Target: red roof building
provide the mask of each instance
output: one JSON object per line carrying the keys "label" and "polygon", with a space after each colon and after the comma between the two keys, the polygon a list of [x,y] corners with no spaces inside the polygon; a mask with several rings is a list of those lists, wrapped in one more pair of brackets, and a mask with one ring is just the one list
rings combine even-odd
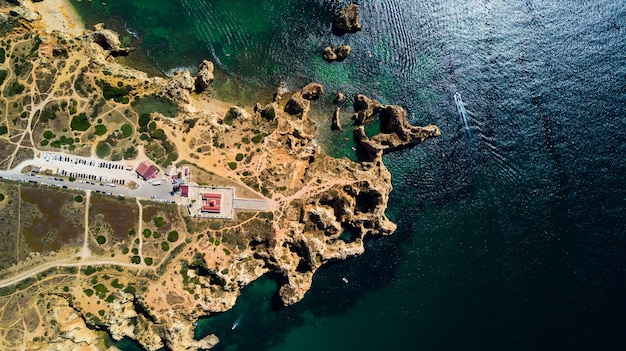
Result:
{"label": "red roof building", "polygon": [[184,197],[188,197],[189,195],[189,190],[188,185],[182,185],[180,186],[181,196]]}
{"label": "red roof building", "polygon": [[221,194],[203,193],[202,197],[203,205],[201,209],[202,212],[204,212],[219,213],[221,208]]}
{"label": "red roof building", "polygon": [[158,172],[158,169],[157,169],[152,165],[145,161],[143,161],[136,169],[136,173],[138,174],[146,180],[152,178],[154,178]]}

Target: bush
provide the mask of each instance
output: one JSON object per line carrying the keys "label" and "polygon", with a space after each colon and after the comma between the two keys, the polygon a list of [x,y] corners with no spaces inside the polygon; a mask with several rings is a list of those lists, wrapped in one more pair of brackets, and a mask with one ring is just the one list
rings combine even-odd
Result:
{"label": "bush", "polygon": [[83,197],[80,195],[76,195],[75,197],[75,201],[79,203],[83,202]]}
{"label": "bush", "polygon": [[49,144],[49,140],[45,140],[45,139],[41,141],[40,144],[42,146],[47,146]]}
{"label": "bush", "polygon": [[239,153],[238,153],[235,158],[235,160],[239,162],[239,161],[243,160],[244,156],[243,154]]}
{"label": "bush", "polygon": [[179,235],[177,231],[170,231],[167,236],[167,240],[172,243],[177,241],[179,237]]}
{"label": "bush", "polygon": [[81,131],[85,131],[90,128],[91,124],[88,118],[85,113],[80,113],[82,114],[77,115],[72,118],[70,126],[72,130]]}
{"label": "bush", "polygon": [[96,240],[98,243],[98,244],[102,245],[106,243],[106,238],[103,236],[98,236],[96,239]]}
{"label": "bush", "polygon": [[158,228],[164,225],[164,221],[163,217],[153,217],[153,219],[154,225]]}
{"label": "bush", "polygon": [[230,162],[229,161],[228,166],[231,170],[236,170],[237,166],[237,163],[235,162]]}
{"label": "bush", "polygon": [[43,133],[43,137],[46,139],[51,139],[56,137],[56,136],[51,130],[47,130]]}
{"label": "bush", "polygon": [[153,262],[153,259],[151,257],[148,257],[144,258],[144,261],[146,265],[151,266]]}
{"label": "bush", "polygon": [[1,193],[0,194],[0,202],[1,202],[5,199],[5,195]]}
{"label": "bush", "polygon": [[84,289],[83,292],[84,292],[86,296],[91,297],[93,295],[94,291],[91,289]]}
{"label": "bush", "polygon": [[97,145],[96,149],[96,153],[98,157],[103,159],[109,156],[111,152],[111,148],[108,143],[104,142],[105,141],[100,141]]}
{"label": "bush", "polygon": [[8,133],[8,129],[7,126],[0,126],[0,135],[3,135]]}
{"label": "bush", "polygon": [[140,264],[141,260],[139,256],[134,256],[132,257],[131,258],[131,263],[136,264]]}
{"label": "bush", "polygon": [[106,134],[107,130],[106,126],[101,124],[99,124],[95,126],[94,136],[95,135],[100,136]]}
{"label": "bush", "polygon": [[261,134],[257,134],[259,135],[255,135],[251,140],[255,143],[259,143],[262,140],[263,136]]}
{"label": "bush", "polygon": [[142,233],[143,233],[144,237],[148,238],[150,237],[152,233],[150,229],[149,228],[145,228]]}
{"label": "bush", "polygon": [[121,131],[124,138],[127,138],[131,136],[133,132],[133,129],[131,125],[129,124],[123,124],[120,128]]}
{"label": "bush", "polygon": [[161,242],[161,246],[162,250],[166,252],[169,251],[169,245],[168,243],[164,241],[165,242]]}

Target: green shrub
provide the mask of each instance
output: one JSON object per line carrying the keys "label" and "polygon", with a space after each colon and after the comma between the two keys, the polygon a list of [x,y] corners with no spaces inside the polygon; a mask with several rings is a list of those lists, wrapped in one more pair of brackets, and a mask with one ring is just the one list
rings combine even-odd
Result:
{"label": "green shrub", "polygon": [[72,130],[81,131],[85,131],[89,129],[91,125],[88,118],[85,113],[81,113],[81,114],[74,116],[71,121],[70,126]]}
{"label": "green shrub", "polygon": [[163,217],[159,217],[161,216],[157,217],[153,217],[153,219],[154,225],[158,228],[163,226],[164,225],[164,221]]}
{"label": "green shrub", "polygon": [[139,256],[134,256],[132,257],[131,258],[131,263],[136,264],[140,264],[141,260]]}
{"label": "green shrub", "polygon": [[45,140],[45,139],[41,141],[40,144],[42,146],[47,146],[49,144],[49,140]]}
{"label": "green shrub", "polygon": [[75,201],[79,203],[83,202],[83,197],[80,195],[76,195],[74,199],[75,199]]}
{"label": "green shrub", "polygon": [[101,124],[99,124],[95,126],[94,136],[95,135],[100,136],[106,134],[107,130],[106,126]]}
{"label": "green shrub", "polygon": [[255,143],[259,143],[262,139],[264,137],[260,134],[254,136],[250,139]]}
{"label": "green shrub", "polygon": [[151,266],[153,262],[153,259],[151,257],[148,257],[144,258],[144,261],[146,265]]}
{"label": "green shrub", "polygon": [[5,195],[1,193],[0,194],[0,202],[1,202],[5,199]]}
{"label": "green shrub", "polygon": [[243,160],[244,156],[243,154],[239,153],[238,153],[235,158],[235,160],[239,162],[239,161]]}
{"label": "green shrub", "polygon": [[0,135],[3,135],[8,133],[8,129],[7,126],[0,126]]}
{"label": "green shrub", "polygon": [[123,124],[120,128],[121,131],[124,138],[127,138],[131,136],[133,132],[133,129],[131,125],[129,124]]}
{"label": "green shrub", "polygon": [[152,233],[150,229],[149,228],[145,228],[142,233],[143,233],[143,235],[147,238],[149,238],[150,237]]}
{"label": "green shrub", "polygon": [[83,291],[85,294],[86,295],[89,297],[91,297],[93,295],[94,291],[91,289],[84,289]]}
{"label": "green shrub", "polygon": [[44,130],[43,137],[46,139],[51,139],[56,137],[56,135],[50,130],[46,130],[45,132]]}
{"label": "green shrub", "polygon": [[106,238],[103,236],[98,236],[96,239],[96,240],[98,243],[98,244],[102,245],[106,243]]}
{"label": "green shrub", "polygon": [[170,231],[167,236],[167,240],[172,243],[177,241],[179,237],[179,235],[177,231]]}
{"label": "green shrub", "polygon": [[162,250],[166,252],[169,251],[169,245],[168,243],[164,241],[165,242],[161,242],[161,246]]}
{"label": "green shrub", "polygon": [[235,162],[230,162],[229,161],[228,166],[231,170],[236,170],[237,166],[237,163]]}

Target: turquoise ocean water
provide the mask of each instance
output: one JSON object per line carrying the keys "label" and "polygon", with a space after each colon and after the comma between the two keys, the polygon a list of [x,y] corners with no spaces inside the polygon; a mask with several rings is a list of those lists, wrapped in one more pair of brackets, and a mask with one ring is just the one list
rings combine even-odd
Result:
{"label": "turquoise ocean water", "polygon": [[[271,89],[284,79],[292,91],[313,80],[323,83],[327,92],[363,93],[383,102],[404,105],[415,124],[438,124],[443,136],[412,149],[385,156],[394,184],[387,215],[399,225],[393,237],[368,240],[365,255],[322,268],[315,276],[313,287],[302,302],[289,308],[275,307],[275,282],[268,276],[247,287],[233,310],[198,322],[198,334],[215,333],[222,339],[217,350],[516,350],[593,349],[623,350],[626,346],[626,162],[626,3],[618,1],[446,0],[373,0],[360,2],[364,31],[339,38],[329,33],[333,14],[349,2],[324,0],[175,0],[165,1],[111,0],[74,3],[87,23],[103,21],[123,34],[124,41],[141,46],[135,60],[164,75],[176,67],[195,67],[204,57],[215,62],[220,72],[216,85],[221,97],[240,104],[269,99]],[[322,125],[317,139],[334,156],[351,155],[351,144]],[[355,51],[345,62],[329,64],[320,59],[325,45],[349,43]],[[317,120],[326,124],[332,93],[314,106]],[[467,118],[463,119],[453,95],[460,92]],[[134,348],[124,342],[125,351]]]}

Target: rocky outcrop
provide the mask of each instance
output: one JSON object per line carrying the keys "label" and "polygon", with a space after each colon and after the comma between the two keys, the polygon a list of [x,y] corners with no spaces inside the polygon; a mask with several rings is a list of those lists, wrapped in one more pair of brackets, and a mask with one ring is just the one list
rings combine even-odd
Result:
{"label": "rocky outcrop", "polygon": [[353,118],[357,124],[367,125],[372,123],[375,119],[376,115],[383,106],[380,102],[370,99],[364,95],[360,94],[355,96],[354,103],[354,108],[355,114]]}
{"label": "rocky outcrop", "polygon": [[207,90],[209,86],[214,80],[214,66],[212,62],[207,60],[203,60],[199,67],[198,73],[195,79],[195,84],[194,84],[196,92],[202,92]]}
{"label": "rocky outcrop", "polygon": [[348,45],[342,45],[337,47],[332,46],[328,46],[324,49],[323,54],[323,59],[329,62],[336,61],[342,61],[346,59],[350,55],[352,48]]}
{"label": "rocky outcrop", "polygon": [[189,71],[185,70],[184,71],[176,73],[174,77],[171,78],[165,86],[162,91],[162,95],[174,102],[180,104],[189,104],[190,94],[194,86],[194,82]]}
{"label": "rocky outcrop", "polygon": [[[11,8],[9,12],[12,16],[21,18],[29,22],[33,22],[38,20],[40,17],[38,13],[31,9],[25,6],[19,6]],[[17,4],[20,5],[22,4]]]}
{"label": "rocky outcrop", "polygon": [[285,112],[291,115],[297,115],[302,114],[304,117],[310,108],[310,102],[303,98],[302,92],[297,92],[292,95],[290,99],[285,106]]}
{"label": "rocky outcrop", "polygon": [[337,103],[343,102],[345,99],[344,93],[340,91],[338,91],[335,99],[334,102]]}
{"label": "rocky outcrop", "polygon": [[354,33],[360,31],[362,27],[359,21],[358,4],[352,4],[342,9],[336,18],[333,22],[332,26],[332,30],[335,35],[342,35],[346,33]]}
{"label": "rocky outcrop", "polygon": [[323,86],[320,84],[312,82],[308,84],[303,88],[301,92],[302,94],[302,98],[306,99],[307,100],[318,100],[323,93]]}
{"label": "rocky outcrop", "polygon": [[132,47],[122,48],[120,39],[118,34],[110,30],[104,28],[104,25],[101,23],[94,25],[94,30],[91,35],[92,40],[106,51],[108,51],[110,55],[114,57],[122,56],[126,56],[137,48]]}
{"label": "rocky outcrop", "polygon": [[365,133],[363,125],[355,129],[355,138],[366,151],[370,159],[376,159],[389,152],[414,146],[429,138],[440,136],[441,132],[437,126],[431,125],[424,127],[414,126],[409,123],[406,118],[406,112],[401,106],[385,106],[380,113],[381,133],[369,138]]}
{"label": "rocky outcrop", "polygon": [[334,111],[332,119],[332,123],[331,127],[333,130],[337,130],[342,132],[343,130],[340,119],[340,107],[336,107],[335,111]]}
{"label": "rocky outcrop", "polygon": [[231,117],[236,119],[240,121],[244,121],[250,118],[252,116],[246,110],[238,106],[231,106],[228,112],[228,113]]}
{"label": "rocky outcrop", "polygon": [[273,99],[274,102],[277,103],[281,101],[283,96],[285,92],[286,83],[284,82],[280,82],[280,83],[274,94]]}

